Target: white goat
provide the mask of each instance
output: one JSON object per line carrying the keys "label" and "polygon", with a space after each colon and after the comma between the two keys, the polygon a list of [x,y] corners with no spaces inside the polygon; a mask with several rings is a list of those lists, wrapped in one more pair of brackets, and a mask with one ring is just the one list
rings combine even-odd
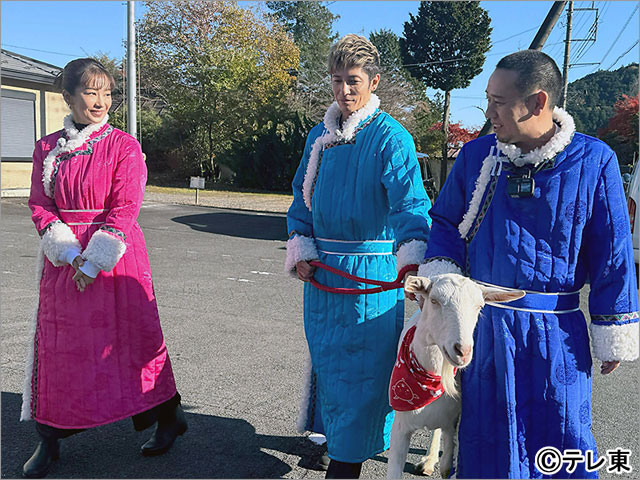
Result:
{"label": "white goat", "polygon": [[[395,419],[392,427],[387,478],[392,479],[401,478],[412,434],[420,428],[434,430],[429,452],[416,466],[416,473],[431,475],[438,460],[441,436],[444,442],[440,470],[443,478],[448,478],[451,473],[455,443],[456,429],[461,406],[453,368],[462,369],[470,363],[473,353],[473,334],[479,313],[485,302],[509,302],[525,296],[523,291],[509,291],[486,288],[461,275],[445,274],[429,278],[409,276],[405,283],[405,290],[425,299],[422,310],[417,312],[407,324],[401,335],[400,346],[407,331],[415,325],[416,329],[410,347],[415,359],[426,372],[439,376],[445,393],[423,407],[412,410],[395,412]],[[406,387],[398,394],[391,384],[391,395],[398,399],[398,395],[406,397]],[[418,398],[410,394],[409,399]]]}

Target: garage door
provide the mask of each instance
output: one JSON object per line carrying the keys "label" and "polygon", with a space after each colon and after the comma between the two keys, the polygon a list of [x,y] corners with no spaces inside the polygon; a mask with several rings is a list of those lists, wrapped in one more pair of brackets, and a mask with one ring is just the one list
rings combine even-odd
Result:
{"label": "garage door", "polygon": [[32,93],[5,89],[1,89],[1,96],[1,148],[2,161],[31,161],[36,138],[35,125],[35,105],[36,95]]}

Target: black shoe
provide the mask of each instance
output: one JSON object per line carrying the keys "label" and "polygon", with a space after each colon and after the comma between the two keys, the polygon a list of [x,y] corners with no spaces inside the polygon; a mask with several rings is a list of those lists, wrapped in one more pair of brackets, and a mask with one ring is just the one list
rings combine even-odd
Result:
{"label": "black shoe", "polygon": [[141,454],[144,456],[155,456],[160,455],[168,451],[172,446],[178,436],[184,434],[187,430],[187,425],[182,408],[178,405],[175,411],[175,419],[169,423],[158,422],[156,429],[152,436],[141,448]]}
{"label": "black shoe", "polygon": [[40,441],[34,453],[28,461],[23,465],[23,477],[28,478],[42,478],[47,475],[53,461],[58,460],[59,456],[59,444],[57,440],[50,440],[49,439]]}

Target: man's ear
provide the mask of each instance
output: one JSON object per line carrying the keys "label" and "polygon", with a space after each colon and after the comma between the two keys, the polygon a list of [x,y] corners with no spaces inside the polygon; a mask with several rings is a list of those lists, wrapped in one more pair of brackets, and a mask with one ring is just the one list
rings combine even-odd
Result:
{"label": "man's ear", "polygon": [[371,80],[370,85],[371,92],[374,92],[377,88],[379,84],[380,78],[380,74],[376,74]]}
{"label": "man's ear", "polygon": [[528,101],[530,102],[529,109],[533,115],[538,116],[547,108],[549,103],[549,97],[546,91],[540,90],[539,92],[535,93],[530,96]]}

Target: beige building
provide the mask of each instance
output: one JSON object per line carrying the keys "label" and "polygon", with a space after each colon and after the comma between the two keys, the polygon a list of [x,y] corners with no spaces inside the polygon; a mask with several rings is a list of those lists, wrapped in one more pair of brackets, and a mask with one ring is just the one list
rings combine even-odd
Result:
{"label": "beige building", "polygon": [[0,150],[1,154],[0,175],[2,196],[28,196],[32,166],[32,154],[36,140],[62,128],[63,119],[69,112],[61,94],[55,91],[53,84],[57,75],[61,72],[61,68],[15,53],[2,49],[1,58],[0,81],[1,85],[0,134]]}

